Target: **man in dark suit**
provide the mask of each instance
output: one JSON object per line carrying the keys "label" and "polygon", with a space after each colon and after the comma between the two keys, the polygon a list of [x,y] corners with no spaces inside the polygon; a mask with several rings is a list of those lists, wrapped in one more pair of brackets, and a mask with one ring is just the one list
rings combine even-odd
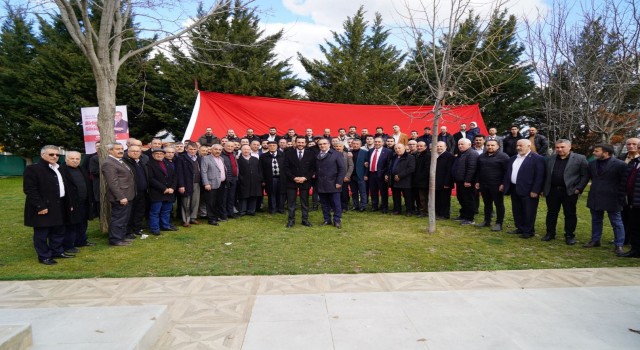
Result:
{"label": "man in dark suit", "polygon": [[131,203],[134,199],[136,194],[136,187],[135,178],[132,170],[123,161],[124,150],[122,145],[118,143],[112,143],[106,146],[109,154],[102,165],[101,172],[107,182],[107,198],[111,204],[111,216],[109,226],[109,244],[113,246],[126,246],[130,245],[130,240],[126,239],[127,230],[127,226],[131,213]]}
{"label": "man in dark suit", "polygon": [[268,209],[270,214],[274,214],[277,210],[278,213],[284,213],[284,202],[286,193],[284,184],[285,182],[281,181],[281,177],[284,177],[283,168],[284,154],[280,151],[278,151],[278,143],[275,141],[268,141],[269,152],[260,155],[260,161],[262,168],[262,173],[265,185],[265,189],[268,197]]}
{"label": "man in dark suit", "polygon": [[170,217],[177,190],[177,177],[174,169],[165,158],[165,151],[162,149],[154,149],[152,152],[152,159],[148,162],[149,185],[149,197],[150,201],[149,212],[149,227],[152,235],[159,235],[161,231],[177,231],[177,228],[170,223]]}
{"label": "man in dark suit", "polygon": [[33,228],[34,232],[33,237],[34,246],[40,263],[47,265],[56,265],[55,257],[68,258],[74,256],[65,253],[62,245],[64,238],[65,213],[67,209],[66,202],[66,189],[63,176],[59,169],[57,162],[59,158],[59,147],[48,145],[42,148],[40,154],[42,159],[37,163],[28,166],[23,173],[23,190],[26,196],[24,215],[24,224]]}
{"label": "man in dark suit", "polygon": [[[625,229],[625,236],[628,236],[631,247],[630,251],[620,254],[621,257],[631,257],[640,258],[640,157],[634,157],[628,164],[623,179],[624,192],[628,209],[628,231]],[[638,138],[633,141],[637,142]]]}
{"label": "man in dark suit", "polygon": [[516,145],[517,141],[524,138],[520,132],[518,126],[512,125],[510,128],[510,134],[504,137],[502,141],[503,145],[502,151],[511,157],[516,155],[517,153]]}
{"label": "man in dark suit", "polygon": [[90,246],[96,244],[87,241],[87,230],[89,214],[91,209],[90,193],[91,189],[86,170],[80,166],[81,154],[75,151],[70,151],[66,153],[65,164],[61,166],[61,170],[65,179],[66,194],[68,207],[73,208],[73,210],[69,210],[65,230],[65,238],[63,242],[63,248],[66,253],[79,253],[77,247]]}
{"label": "man in dark suit", "polygon": [[627,166],[624,162],[614,157],[614,150],[612,146],[607,144],[598,144],[594,146],[593,154],[596,159],[589,164],[589,177],[592,181],[587,201],[587,206],[590,210],[592,218],[591,223],[592,228],[591,241],[582,246],[586,248],[598,247],[602,236],[604,213],[606,211],[613,229],[615,249],[616,254],[621,255],[625,254],[622,248],[624,241],[625,233],[621,215],[622,207],[625,201],[625,193],[624,189],[626,184],[623,180]]}
{"label": "man in dark suit", "polygon": [[384,214],[386,214],[388,210],[388,185],[383,176],[387,173],[389,161],[393,153],[390,149],[383,147],[383,137],[376,137],[374,140],[374,148],[368,151],[368,160],[365,164],[368,168],[367,177],[369,184],[369,188],[371,196],[372,211],[376,211],[379,209]]}
{"label": "man in dark suit", "polygon": [[293,227],[295,223],[296,197],[299,195],[302,214],[302,225],[309,227],[313,225],[309,222],[309,192],[311,185],[311,180],[314,176],[316,163],[315,158],[315,153],[306,147],[307,143],[306,138],[300,137],[295,140],[295,149],[285,152],[283,164],[288,206],[288,219],[286,227]]}
{"label": "man in dark suit", "polygon": [[473,139],[468,137],[467,132],[467,126],[465,123],[461,123],[459,127],[459,131],[453,134],[454,142],[454,154],[457,154],[456,155],[460,153],[459,147],[455,147],[458,145],[459,140],[464,138],[473,141]]}
{"label": "man in dark suit", "polygon": [[452,153],[447,150],[447,144],[443,141],[438,141],[436,147],[436,151],[438,155],[436,167],[435,192],[435,200],[436,218],[449,219],[450,215],[451,196],[453,187],[452,166],[455,159]]}
{"label": "man in dark suit", "polygon": [[199,224],[197,218],[200,201],[201,191],[201,171],[200,166],[201,160],[198,155],[196,143],[188,142],[186,146],[186,151],[175,159],[178,184],[178,191],[181,196],[181,206],[179,206],[183,223],[183,227],[190,227],[191,224]]}
{"label": "man in dark suit", "polygon": [[476,194],[474,184],[475,184],[478,153],[471,149],[471,140],[462,137],[458,142],[458,155],[453,163],[452,175],[456,185],[456,193],[458,201],[460,205],[460,214],[459,218],[453,220],[459,220],[462,225],[475,225],[474,219],[475,199]]}
{"label": "man in dark suit", "polygon": [[115,122],[114,129],[115,134],[124,134],[128,133],[128,122],[125,120],[123,118],[122,112],[116,110],[114,118]]}
{"label": "man in dark suit", "polygon": [[330,141],[327,139],[322,139],[317,142],[320,150],[316,157],[316,175],[317,181],[316,186],[321,202],[324,221],[322,225],[332,225],[331,210],[333,210],[333,223],[337,229],[341,229],[341,219],[342,211],[340,198],[346,172],[346,168],[344,158],[342,154],[330,148]]}
{"label": "man in dark suit", "polygon": [[411,190],[412,178],[415,171],[415,157],[406,151],[405,144],[399,143],[394,146],[394,155],[390,160],[388,170],[385,178],[392,190],[393,202],[393,215],[401,215],[401,208],[402,196],[404,198],[406,209],[406,216],[410,216],[414,211],[413,200]]}
{"label": "man in dark suit", "polygon": [[577,224],[576,208],[578,197],[587,185],[589,179],[588,174],[588,164],[585,156],[571,152],[571,142],[565,139],[561,139],[555,142],[555,154],[549,157],[547,163],[544,189],[543,191],[548,209],[546,219],[546,234],[541,240],[546,241],[555,240],[557,220],[561,206],[563,209],[565,221],[564,230],[565,242],[568,246],[576,243],[575,236],[575,231]]}
{"label": "man in dark suit", "polygon": [[413,199],[417,206],[415,212],[417,217],[424,217],[428,215],[428,198],[429,186],[430,172],[431,154],[425,141],[421,140],[417,142],[417,151],[413,155],[415,158],[416,168],[412,179]]}
{"label": "man in dark suit", "polygon": [[446,148],[449,153],[454,154],[457,144],[455,140],[453,135],[449,134],[447,130],[448,130],[446,126],[441,126],[440,131],[440,132],[437,136],[437,141],[441,141],[445,142]]}
{"label": "man in dark suit", "polygon": [[127,151],[127,155],[123,159],[133,172],[136,180],[136,195],[130,204],[132,208],[128,225],[126,238],[135,239],[135,235],[141,235],[143,230],[143,223],[148,201],[148,184],[149,184],[147,168],[148,160],[147,163],[143,160],[141,146],[135,145],[131,145]]}
{"label": "man in dark suit", "polygon": [[539,201],[539,197],[543,190],[545,171],[545,163],[543,157],[531,151],[531,142],[525,138],[517,141],[516,148],[518,154],[509,160],[505,174],[503,189],[504,193],[511,196],[513,216],[516,229],[509,233],[519,233],[521,238],[532,238],[535,234],[535,223]]}
{"label": "man in dark suit", "polygon": [[255,157],[251,155],[251,148],[248,144],[241,147],[241,155],[237,158],[238,168],[238,187],[239,209],[239,215],[242,216],[246,215],[253,216],[255,215],[257,207],[262,195],[262,168],[260,164],[259,158]]}
{"label": "man in dark suit", "polygon": [[362,212],[366,210],[368,199],[368,193],[365,178],[367,174],[367,169],[364,164],[368,161],[368,151],[360,147],[363,142],[359,139],[354,139],[352,143],[352,148],[351,152],[353,156],[354,170],[351,177],[350,186],[352,195],[353,209]]}
{"label": "man in dark suit", "polygon": [[492,231],[501,231],[505,214],[504,195],[500,190],[500,186],[503,185],[504,177],[509,156],[499,150],[499,143],[495,140],[488,140],[485,145],[485,151],[478,157],[477,180],[476,187],[482,195],[484,206],[484,221],[476,225],[478,227],[490,227],[493,214],[493,209],[494,203],[496,208],[496,224],[492,227]]}

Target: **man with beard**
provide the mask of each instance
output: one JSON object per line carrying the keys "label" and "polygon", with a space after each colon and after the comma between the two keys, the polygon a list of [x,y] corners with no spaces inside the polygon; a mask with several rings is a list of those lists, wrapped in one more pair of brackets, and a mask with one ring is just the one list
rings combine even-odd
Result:
{"label": "man with beard", "polygon": [[311,181],[315,174],[315,153],[311,150],[307,148],[307,143],[306,139],[301,137],[296,139],[296,144],[295,148],[284,154],[283,169],[284,167],[284,180],[286,183],[286,188],[288,207],[288,219],[286,227],[293,227],[295,223],[296,198],[299,196],[302,216],[302,225],[309,227],[313,225],[309,222],[309,191],[311,187]]}

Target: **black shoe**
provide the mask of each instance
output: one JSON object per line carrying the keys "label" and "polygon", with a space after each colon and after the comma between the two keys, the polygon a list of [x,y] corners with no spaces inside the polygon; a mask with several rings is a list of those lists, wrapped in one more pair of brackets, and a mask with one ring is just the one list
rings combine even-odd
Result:
{"label": "black shoe", "polygon": [[286,213],[285,212],[284,210],[278,210],[277,213],[282,214]]}
{"label": "black shoe", "polygon": [[424,216],[424,214],[420,212],[421,213],[417,213],[415,216],[419,218],[422,218],[426,216],[425,214]]}
{"label": "black shoe", "polygon": [[110,246],[130,246],[131,244],[130,242],[124,241],[119,241],[121,242],[111,243],[110,242]]}
{"label": "black shoe", "polygon": [[451,220],[455,221],[461,221],[465,220],[461,217],[457,217]]}
{"label": "black shoe", "polygon": [[157,236],[161,235],[161,232],[157,231],[151,231],[150,233],[153,235]]}
{"label": "black shoe", "polygon": [[621,256],[624,254],[625,254],[623,249],[622,246],[616,246],[614,250],[614,253],[618,256],[620,257]]}
{"label": "black shoe", "polygon": [[96,243],[94,242],[89,242],[89,241],[85,243],[82,245],[77,246],[80,247],[85,247],[92,246],[96,246]]}
{"label": "black shoe", "polygon": [[575,237],[571,236],[566,236],[565,239],[565,243],[568,245],[575,245],[577,243]]}
{"label": "black shoe", "polygon": [[306,221],[302,221],[302,225],[307,227],[311,227],[312,225],[310,222],[305,220]]}
{"label": "black shoe", "polygon": [[288,228],[290,228],[294,226],[294,221],[290,221],[292,220],[288,221],[287,225],[285,226]]}
{"label": "black shoe", "polygon": [[338,229],[341,229],[342,228],[341,223],[335,223],[335,227]]}
{"label": "black shoe", "polygon": [[531,233],[529,234],[521,233],[519,237],[524,239],[528,239],[534,237],[535,234]]}
{"label": "black shoe", "polygon": [[640,256],[640,250],[632,249],[629,252],[623,253],[617,256],[622,257],[627,257],[631,258],[631,257],[635,258],[639,258]]}
{"label": "black shoe", "polygon": [[74,247],[75,248],[65,249],[65,253],[71,254],[75,254],[80,252],[80,250]]}
{"label": "black shoe", "polygon": [[383,214],[387,214],[389,212],[386,210],[381,210],[382,215]]}
{"label": "black shoe", "polygon": [[171,226],[164,228],[159,229],[162,231],[178,231],[178,230],[175,226],[171,225]]}
{"label": "black shoe", "polygon": [[375,212],[379,210],[378,208],[373,208],[369,211],[374,212]]}
{"label": "black shoe", "polygon": [[510,231],[506,232],[509,234],[522,234],[522,232],[517,229],[515,229]]}
{"label": "black shoe", "polygon": [[54,255],[53,258],[75,258],[75,255],[64,253],[60,253],[62,254]]}
{"label": "black shoe", "polygon": [[328,221],[324,221],[321,225],[322,226],[328,226],[333,225],[332,222]]}
{"label": "black shoe", "polygon": [[594,241],[592,240],[582,246],[582,247],[587,248],[599,247],[601,246],[601,242],[599,241]]}
{"label": "black shoe", "polygon": [[47,258],[45,259],[39,259],[39,263],[46,265],[53,265],[57,264],[57,261],[56,261],[51,258]]}
{"label": "black shoe", "polygon": [[502,231],[502,224],[500,224],[496,223],[491,229],[491,231],[498,232],[498,231]]}
{"label": "black shoe", "polygon": [[228,219],[226,218],[220,218],[216,221],[221,222],[228,222]]}
{"label": "black shoe", "polygon": [[216,221],[208,221],[208,224],[211,225],[215,226],[219,226],[218,222]]}
{"label": "black shoe", "polygon": [[397,211],[394,211],[393,210],[392,215],[400,215],[401,213]]}
{"label": "black shoe", "polygon": [[134,234],[127,234],[126,236],[125,234],[125,239],[129,239],[134,240],[136,239],[136,235]]}
{"label": "black shoe", "polygon": [[365,208],[361,208],[360,207],[359,212],[363,212],[367,209]]}
{"label": "black shoe", "polygon": [[548,233],[543,237],[540,239],[543,241],[550,241],[555,239],[555,235],[553,235]]}
{"label": "black shoe", "polygon": [[485,221],[482,222],[475,225],[477,227],[490,227],[492,223]]}

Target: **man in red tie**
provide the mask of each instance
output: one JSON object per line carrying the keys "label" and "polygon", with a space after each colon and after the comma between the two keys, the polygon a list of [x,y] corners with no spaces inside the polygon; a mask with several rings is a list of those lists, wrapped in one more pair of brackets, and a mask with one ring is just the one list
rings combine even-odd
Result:
{"label": "man in red tie", "polygon": [[389,160],[392,155],[392,150],[383,147],[383,141],[382,137],[376,137],[374,140],[374,148],[369,150],[368,161],[364,163],[368,170],[365,180],[369,182],[370,196],[371,194],[372,211],[376,211],[380,210],[385,215],[388,211],[388,185],[384,177],[388,169]]}

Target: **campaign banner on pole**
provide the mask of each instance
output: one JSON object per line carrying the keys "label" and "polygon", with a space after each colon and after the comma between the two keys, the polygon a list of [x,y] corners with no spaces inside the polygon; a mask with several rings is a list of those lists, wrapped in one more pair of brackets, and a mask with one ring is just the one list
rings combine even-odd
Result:
{"label": "campaign banner on pole", "polygon": [[[99,107],[85,107],[81,109],[83,131],[84,135],[85,151],[88,154],[97,152],[96,151],[95,143],[100,140],[100,135],[98,125],[98,117]],[[116,106],[116,110],[114,118],[114,129],[116,142],[118,142],[124,145],[129,137],[129,133],[127,109],[126,104],[121,106]]]}

